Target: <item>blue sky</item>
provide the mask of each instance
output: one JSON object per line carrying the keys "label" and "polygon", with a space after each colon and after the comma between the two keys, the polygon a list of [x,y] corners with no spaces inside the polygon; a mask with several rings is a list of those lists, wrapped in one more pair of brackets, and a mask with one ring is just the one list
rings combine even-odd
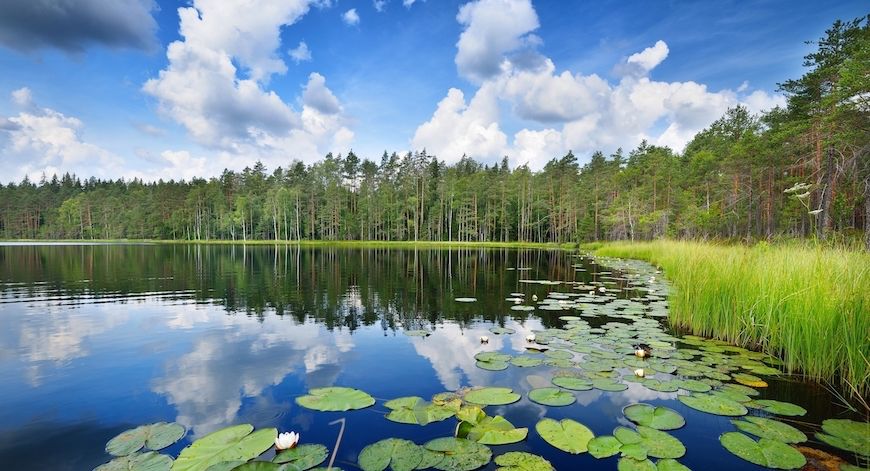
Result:
{"label": "blue sky", "polygon": [[[582,157],[597,149],[631,148],[643,139],[680,149],[690,137],[732,106],[742,103],[756,112],[784,102],[776,92],[776,82],[801,75],[802,56],[812,49],[803,42],[815,39],[836,19],[850,19],[867,13],[866,2],[730,1],[704,2],[674,1],[387,0],[261,0],[255,10],[238,0],[196,0],[180,2],[141,0],[83,0],[79,2],[9,0],[0,10],[0,93],[0,181],[67,171],[100,177],[185,178],[214,175],[225,167],[240,169],[260,159],[272,168],[297,158],[310,163],[329,151],[346,153],[350,148],[362,156],[378,160],[382,152],[425,148],[444,160],[455,161],[464,153],[487,162],[508,154],[513,165],[527,163],[534,168],[570,149]],[[309,54],[290,55],[304,41]],[[39,6],[56,3],[50,13]]]}

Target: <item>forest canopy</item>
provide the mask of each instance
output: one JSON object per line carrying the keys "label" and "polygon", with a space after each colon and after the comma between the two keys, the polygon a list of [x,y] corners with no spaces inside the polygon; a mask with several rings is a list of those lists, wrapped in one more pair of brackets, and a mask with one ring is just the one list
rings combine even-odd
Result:
{"label": "forest canopy", "polygon": [[0,237],[7,239],[145,239],[232,240],[398,240],[571,242],[620,239],[697,238],[761,239],[860,234],[870,246],[870,16],[849,21],[836,21],[804,59],[805,75],[779,84],[788,104],[757,116],[737,106],[695,136],[682,152],[644,142],[631,151],[596,152],[582,165],[572,152],[553,158],[538,172],[524,166],[509,168],[507,156],[498,164],[486,165],[466,156],[451,164],[422,150],[401,155],[384,153],[378,160],[362,159],[353,152],[327,156],[310,166],[297,161],[270,171],[260,163],[239,172],[226,170],[217,178],[156,182],[86,179],[68,174],[0,186]]}

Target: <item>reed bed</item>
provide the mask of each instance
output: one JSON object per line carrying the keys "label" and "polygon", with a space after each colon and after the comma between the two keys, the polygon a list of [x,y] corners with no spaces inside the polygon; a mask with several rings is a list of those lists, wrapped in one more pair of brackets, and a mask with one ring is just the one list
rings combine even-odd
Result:
{"label": "reed bed", "polygon": [[594,250],[597,255],[646,260],[661,267],[674,287],[670,299],[670,322],[687,328],[696,334],[718,338],[767,352],[780,358],[788,372],[798,372],[815,379],[841,384],[854,396],[870,393],[870,254],[861,251],[799,245],[760,245],[752,247],[695,242],[662,240],[650,242],[606,244]]}

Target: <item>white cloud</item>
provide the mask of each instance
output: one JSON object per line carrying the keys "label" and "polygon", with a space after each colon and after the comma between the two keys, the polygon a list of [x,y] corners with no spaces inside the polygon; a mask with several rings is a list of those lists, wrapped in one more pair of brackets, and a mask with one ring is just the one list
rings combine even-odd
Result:
{"label": "white cloud", "polygon": [[32,103],[32,94],[30,88],[26,87],[21,88],[13,91],[11,95],[13,102],[17,105],[21,107],[29,107]]}
{"label": "white cloud", "polygon": [[[466,98],[459,90],[451,89],[428,121],[419,126],[411,142],[413,148],[423,148],[449,162],[455,161],[464,153],[483,160],[496,161],[505,155],[511,156],[515,164],[529,163],[533,168],[541,168],[550,158],[559,157],[571,150],[582,156],[597,150],[612,151],[619,147],[629,149],[645,138],[653,144],[666,145],[678,151],[699,131],[721,116],[729,108],[742,103],[755,113],[783,103],[785,98],[761,91],[745,94],[746,89],[711,91],[706,85],[694,82],[664,82],[651,79],[649,73],[668,57],[669,47],[663,40],[630,56],[615,67],[619,81],[612,82],[594,74],[589,75],[568,71],[558,71],[554,63],[534,50],[537,41],[529,33],[538,27],[535,10],[526,1],[480,0],[462,6],[457,19],[465,28],[457,45],[456,65],[461,76],[480,81],[480,87],[466,104]],[[528,127],[519,129],[510,140],[501,125],[500,108],[510,110],[514,122]]]}
{"label": "white cloud", "polygon": [[474,81],[481,81],[499,74],[506,54],[521,48],[526,44],[526,35],[538,28],[539,24],[536,13],[529,0],[479,0],[462,5],[456,18],[465,28],[457,43],[457,52],[455,60],[460,75]]}
{"label": "white cloud", "polygon": [[346,11],[342,16],[343,21],[348,25],[352,25],[351,26],[359,24],[360,18],[355,8],[353,8]]}
{"label": "white cloud", "polygon": [[304,41],[300,41],[299,45],[295,48],[288,51],[288,53],[295,63],[299,63],[305,61],[310,61],[312,57],[310,50],[308,46]]}
{"label": "white cloud", "polygon": [[416,0],[403,0],[403,6],[407,8],[410,8],[415,2],[416,4]]}
{"label": "white cloud", "polygon": [[382,12],[386,9],[387,0],[373,0],[373,6],[377,12]]}
{"label": "white cloud", "polygon": [[[311,77],[304,90],[312,89],[317,100],[302,99],[302,110],[297,110],[275,92],[267,88],[271,75],[286,72],[286,64],[275,54],[280,45],[280,31],[283,26],[295,24],[311,7],[327,5],[326,1],[292,0],[271,0],[259,2],[257,8],[251,8],[246,0],[195,0],[191,6],[179,9],[182,40],[171,43],[167,49],[168,66],[142,86],[145,92],[157,99],[160,112],[182,125],[197,143],[206,147],[212,155],[204,165],[206,174],[214,175],[225,166],[238,169],[259,159],[271,167],[286,164],[292,157],[310,162],[323,156],[326,152],[344,150],[333,146],[349,144],[354,135],[346,126],[338,99],[326,87],[322,76]],[[296,61],[311,55],[303,41],[290,55]]]}

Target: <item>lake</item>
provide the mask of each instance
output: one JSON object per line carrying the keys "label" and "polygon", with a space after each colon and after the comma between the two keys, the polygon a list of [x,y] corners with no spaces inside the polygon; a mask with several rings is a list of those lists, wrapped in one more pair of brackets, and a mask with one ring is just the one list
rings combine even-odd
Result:
{"label": "lake", "polygon": [[[686,377],[646,369],[648,380],[634,379],[632,364],[643,361],[632,355],[637,338],[653,338],[652,354],[666,371],[671,362],[706,359],[697,369],[680,363],[680,371],[716,386],[710,367],[727,355],[753,360],[736,351],[689,336],[684,343],[671,340],[683,334],[667,326],[666,282],[649,265],[603,263],[566,251],[491,249],[300,248],[290,246],[100,244],[0,245],[0,469],[88,470],[110,460],[103,447],[114,435],[136,426],[161,421],[178,422],[189,430],[182,440],[162,451],[174,457],[194,440],[229,425],[244,423],[300,432],[302,443],[321,443],[332,449],[340,427],[329,422],[345,417],[346,427],[334,465],[355,470],[358,454],[367,445],[393,436],[419,443],[455,434],[455,417],[421,426],[387,421],[385,401],[406,396],[429,398],[438,393],[477,386],[505,386],[523,396],[514,404],[485,407],[488,416],[502,415],[516,427],[529,427],[528,437],[518,443],[491,446],[494,457],[508,451],[528,451],[544,457],[560,470],[586,469],[615,470],[618,456],[598,460],[586,452],[575,456],[552,447],[534,430],[542,418],[575,419],[599,435],[610,435],[616,426],[630,426],[622,408],[637,402],[669,407],[685,417],[686,426],[668,432],[686,446],[680,462],[695,470],[763,469],[724,450],[717,437],[736,430],[729,417],[699,412],[676,399],[688,391],[667,392],[669,385],[646,386]],[[756,399],[782,400],[806,408],[806,416],[778,418],[807,434],[810,445],[854,462],[855,457],[812,438],[824,418],[861,418],[845,409],[824,386],[789,376],[767,375]],[[378,400],[372,407],[344,412],[321,412],[301,407],[294,401],[310,389],[336,385],[361,389]],[[577,401],[564,407],[542,405],[527,398],[529,390],[549,386],[553,377],[610,378],[626,390],[566,390]],[[500,352],[512,356],[477,362],[479,352]],[[515,366],[514,358],[528,358],[539,366]],[[778,417],[752,407],[749,415]],[[533,333],[541,343],[526,341]]]}

